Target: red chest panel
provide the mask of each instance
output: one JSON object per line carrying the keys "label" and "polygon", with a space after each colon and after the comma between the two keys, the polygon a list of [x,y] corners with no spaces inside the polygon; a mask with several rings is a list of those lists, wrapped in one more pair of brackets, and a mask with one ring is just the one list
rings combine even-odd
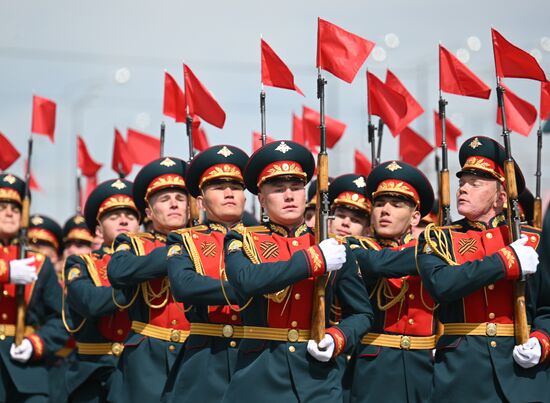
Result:
{"label": "red chest panel", "polygon": [[[271,298],[268,302],[268,325],[271,327],[282,328],[290,328],[309,329],[311,320],[314,283],[314,278],[308,278],[290,286],[286,295],[282,302],[276,302]],[[259,257],[262,262],[276,262],[290,259],[291,255],[298,251],[306,249],[315,244],[314,236],[309,233],[295,238],[284,237],[277,234],[253,234],[252,236]],[[292,270],[291,266],[286,270]]]}

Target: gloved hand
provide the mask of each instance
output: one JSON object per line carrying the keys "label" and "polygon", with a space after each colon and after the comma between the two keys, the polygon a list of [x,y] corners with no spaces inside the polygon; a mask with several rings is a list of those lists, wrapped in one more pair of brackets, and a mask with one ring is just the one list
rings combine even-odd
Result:
{"label": "gloved hand", "polygon": [[31,358],[33,351],[33,347],[31,343],[26,337],[19,346],[15,346],[15,344],[12,344],[10,350],[10,355],[12,359],[21,363],[25,363]]}
{"label": "gloved hand", "polygon": [[35,261],[35,256],[23,259],[19,259],[10,261],[10,282],[16,284],[27,284],[37,280],[36,269],[33,265]]}
{"label": "gloved hand", "polygon": [[537,266],[539,262],[538,255],[536,251],[530,246],[525,246],[529,238],[523,233],[520,238],[509,245],[514,249],[514,250],[519,260],[520,265],[522,274],[526,275],[533,274],[537,271]]}
{"label": "gloved hand", "polygon": [[328,362],[332,357],[334,351],[335,345],[333,337],[329,334],[325,334],[324,338],[318,344],[313,340],[308,340],[307,350],[309,354],[317,360],[323,362]]}
{"label": "gloved hand", "polygon": [[524,368],[530,368],[534,366],[539,363],[541,355],[541,347],[540,343],[536,337],[532,337],[525,343],[520,345],[516,345],[513,350],[513,358],[517,364]]}
{"label": "gloved hand", "polygon": [[329,238],[320,242],[319,247],[322,252],[326,262],[326,271],[329,272],[339,270],[343,265],[346,261],[346,255],[345,246],[340,244],[333,238]]}

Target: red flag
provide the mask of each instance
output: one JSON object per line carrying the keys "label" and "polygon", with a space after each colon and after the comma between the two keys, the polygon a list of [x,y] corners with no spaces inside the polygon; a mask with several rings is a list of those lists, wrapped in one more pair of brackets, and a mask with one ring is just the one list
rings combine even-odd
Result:
{"label": "red flag", "polygon": [[[33,190],[37,192],[42,192],[42,188],[36,180],[33,174],[32,169],[29,176],[29,186],[30,190]],[[24,162],[25,172],[25,177],[28,170],[28,162],[26,159]]]}
{"label": "red flag", "polygon": [[[254,153],[257,150],[262,147],[261,134],[261,133],[255,131],[253,132],[252,147]],[[266,144],[270,143],[275,141],[275,139],[271,137],[266,135]]]}
{"label": "red flag", "polygon": [[[457,151],[457,137],[462,134],[461,130],[454,126],[450,120],[447,118],[445,119],[446,135],[446,140],[447,146],[449,150]],[[434,111],[435,126],[436,140],[436,147],[440,147],[442,139],[441,124],[438,113]]]}
{"label": "red flag", "polygon": [[405,99],[407,106],[407,112],[404,118],[400,120],[403,122],[396,129],[397,133],[398,133],[419,116],[424,113],[424,109],[422,107],[396,76],[388,69],[386,73],[386,85],[403,96]]}
{"label": "red flag", "polygon": [[199,127],[196,131],[196,137],[195,134],[195,130],[193,133],[193,145],[195,149],[199,151],[203,151],[209,148],[209,143],[205,132],[203,128]]}
{"label": "red flag", "polygon": [[494,29],[491,29],[492,34],[494,58],[495,58],[496,74],[499,77],[524,78],[542,81],[547,81],[544,72],[535,58],[527,52],[517,47],[509,42],[498,32]]}
{"label": "red flag", "polygon": [[8,169],[20,156],[20,154],[17,150],[5,136],[0,132],[0,171]]}
{"label": "red flag", "polygon": [[92,176],[86,177],[86,184],[85,191],[81,193],[81,211],[85,210],[84,209],[85,204],[90,194],[97,186],[97,176],[96,175]]}
{"label": "red flag", "polygon": [[[303,108],[302,122],[303,124],[303,134],[305,142],[309,145],[310,149],[315,146],[319,146],[320,144],[319,128],[320,120],[320,116],[319,112],[305,106]],[[326,137],[326,144],[328,148],[332,148],[339,140],[343,134],[347,126],[346,124],[338,120],[325,115]]]}
{"label": "red flag", "polygon": [[127,176],[131,172],[133,163],[132,161],[133,159],[128,149],[127,148],[127,144],[119,131],[115,127],[115,134],[113,151],[112,162],[112,169],[118,174],[123,176]]}
{"label": "red flag", "polygon": [[407,127],[401,132],[399,142],[399,154],[401,160],[414,166],[418,166],[425,158],[429,154],[433,151],[433,146],[420,135],[409,127]]}
{"label": "red flag", "polygon": [[298,88],[294,82],[294,76],[288,67],[265,41],[261,38],[261,66],[262,82],[264,85],[287,89],[294,90],[304,96],[303,92]]}
{"label": "red flag", "polygon": [[397,136],[407,114],[407,105],[406,98],[401,94],[385,84],[373,74],[367,71],[368,106],[368,111],[369,115],[375,115],[381,117],[390,130],[393,136]]}
{"label": "red flag", "polygon": [[[504,104],[508,129],[528,137],[535,123],[537,116],[537,109],[531,104],[516,95],[501,83],[505,90],[504,95]],[[497,124],[502,125],[501,113],[500,106],[497,109]]]}
{"label": "red flag", "polygon": [[303,125],[302,119],[293,113],[292,116],[292,141],[304,145],[306,145],[306,140],[304,136]]}
{"label": "red flag", "polygon": [[191,115],[197,115],[209,123],[219,128],[223,128],[226,117],[225,113],[213,96],[198,79],[186,64],[184,67],[184,73],[186,97],[187,104]]}
{"label": "red flag", "polygon": [[38,134],[47,135],[53,144],[54,141],[55,120],[56,112],[56,103],[46,98],[34,95],[33,100],[32,127],[31,132]]}
{"label": "red flag", "polygon": [[374,43],[347,31],[327,21],[318,18],[317,55],[316,67],[329,71],[337,77],[349,83],[353,81],[358,71],[368,57],[375,45]]}
{"label": "red flag", "polygon": [[541,82],[541,86],[540,107],[540,114],[541,120],[547,120],[550,114],[550,81]]}
{"label": "red flag", "polygon": [[165,71],[164,91],[163,114],[174,118],[176,122],[185,122],[186,120],[187,107],[184,93],[179,86],[176,81],[169,73]]}
{"label": "red flag", "polygon": [[365,176],[365,177],[369,175],[372,170],[372,165],[371,163],[364,154],[357,150],[355,150],[354,158],[355,164],[355,166],[354,173]]}
{"label": "red flag", "polygon": [[78,167],[81,171],[83,176],[90,177],[94,177],[102,166],[103,165],[93,160],[90,155],[87,148],[86,144],[81,136],[77,136],[77,155]]}
{"label": "red flag", "polygon": [[147,134],[142,133],[129,128],[127,130],[127,149],[132,157],[132,164],[145,165],[153,160],[160,158],[160,139]]}
{"label": "red flag", "polygon": [[439,45],[439,85],[441,91],[453,94],[488,99],[492,90],[480,79],[463,63],[443,46]]}

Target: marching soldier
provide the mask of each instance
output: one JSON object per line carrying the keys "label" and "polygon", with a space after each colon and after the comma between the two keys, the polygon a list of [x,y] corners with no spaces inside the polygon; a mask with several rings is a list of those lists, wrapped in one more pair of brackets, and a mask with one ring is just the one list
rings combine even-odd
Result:
{"label": "marching soldier", "polygon": [[[433,314],[435,306],[428,293],[424,291],[416,269],[414,250],[415,243],[411,231],[419,222],[420,218],[429,214],[434,198],[432,187],[422,172],[410,165],[400,161],[389,161],[378,166],[368,176],[365,190],[372,202],[371,226],[373,238],[353,237],[348,238],[359,265],[362,277],[369,293],[375,316],[374,323],[370,333],[363,337],[346,376],[345,382],[351,382],[350,402],[381,402],[388,401],[411,402],[424,402],[429,398],[433,371],[432,350],[435,346],[435,328]],[[386,382],[390,377],[393,381],[390,389]],[[396,252],[388,254],[388,249]]]}
{"label": "marching soldier", "polygon": [[[92,244],[94,240],[94,237],[90,231],[84,217],[80,214],[76,214],[68,219],[65,223],[63,229],[63,259],[65,260],[72,255],[92,253]],[[111,244],[107,244],[106,249],[110,248]]]}
{"label": "marching soldier", "polygon": [[334,218],[330,222],[330,232],[335,235],[345,237],[351,235],[366,235],[369,226],[370,202],[365,196],[365,190],[366,182],[363,176],[355,174],[347,174],[338,177],[332,181],[329,187],[329,200],[331,207],[331,214]]}
{"label": "marching soldier", "polygon": [[44,215],[35,214],[30,217],[27,237],[30,247],[48,257],[53,265],[59,278],[61,276],[62,263],[59,257],[61,252],[63,232],[59,224],[54,220]]}
{"label": "marching soldier", "polygon": [[[41,253],[29,251],[24,259],[19,259],[20,247],[17,236],[20,229],[22,201],[24,196],[25,183],[13,174],[0,174],[0,277],[0,401],[9,402],[29,401],[48,402],[48,374],[44,359],[50,357],[64,345],[66,337],[61,320],[61,289],[56,278],[55,272],[50,260]],[[15,346],[16,318],[17,307],[16,290],[17,285],[23,285],[26,305],[24,339],[20,345]]]}
{"label": "marching soldier", "polygon": [[175,301],[171,291],[167,273],[166,250],[166,237],[169,232],[185,227],[188,220],[188,197],[184,178],[186,167],[185,161],[172,157],[166,157],[154,161],[144,166],[135,178],[133,192],[135,202],[141,214],[150,218],[153,226],[153,232],[122,234],[116,238],[114,246],[115,252],[108,265],[108,278],[114,288],[123,289],[132,304],[128,308],[131,321],[131,330],[118,364],[123,376],[122,389],[116,400],[122,402],[158,402],[160,398],[170,370],[189,333],[189,324],[185,316],[183,304]]}
{"label": "marching soldier", "polygon": [[78,354],[65,375],[66,388],[71,402],[106,402],[109,394],[113,401],[117,401],[116,363],[123,349],[123,344],[130,328],[130,323],[127,312],[123,307],[129,303],[123,293],[111,287],[107,277],[107,267],[113,251],[109,247],[120,233],[139,231],[139,214],[132,198],[132,183],[123,179],[104,181],[90,195],[85,206],[85,221],[89,228],[86,233],[78,216],[68,221],[72,228],[67,234],[66,239],[76,243],[75,247],[84,248],[91,243],[91,234],[98,226],[105,243],[102,248],[94,252],[68,256],[65,266],[66,303],[71,320],[64,323],[68,331],[74,334]]}
{"label": "marching soldier", "polygon": [[[342,401],[342,394],[340,372],[334,358],[351,350],[360,337],[369,329],[372,315],[368,299],[358,276],[356,264],[348,248],[333,239],[328,239],[315,246],[313,235],[304,222],[304,212],[306,201],[305,185],[311,178],[314,168],[313,156],[305,147],[290,141],[277,141],[263,146],[251,156],[244,173],[245,186],[254,194],[258,194],[260,202],[270,220],[265,227],[241,228],[228,232],[225,239],[227,276],[235,291],[241,309],[244,337],[240,344],[237,367],[223,400],[227,402],[249,401],[254,402]],[[310,338],[314,278],[330,272],[327,282],[326,306],[330,307],[334,295],[339,296],[344,317],[338,325],[327,328],[325,336],[318,344]]]}
{"label": "marching soldier", "polygon": [[[549,401],[546,359],[550,350],[548,313],[550,304],[547,273],[537,270],[538,259],[535,250],[539,243],[539,232],[532,227],[522,226],[522,238],[510,244],[511,234],[502,210],[507,198],[503,164],[506,158],[504,148],[492,139],[480,136],[467,139],[460,149],[459,156],[462,169],[457,174],[459,181],[457,203],[458,213],[465,217],[447,228],[429,225],[419,239],[417,247],[417,265],[425,287],[439,304],[439,318],[444,326],[444,332],[437,344],[432,397],[432,401]],[[514,282],[522,274],[527,275],[527,316],[532,329],[527,343],[515,346],[514,333]],[[518,192],[522,191],[525,182],[517,165],[515,169]],[[460,394],[455,390],[459,384]]]}
{"label": "marching soldier", "polygon": [[249,156],[238,148],[227,145],[218,145],[204,151],[194,158],[188,169],[186,176],[187,189],[206,213],[205,225],[183,229],[170,233],[167,244],[168,254],[168,272],[172,291],[176,300],[189,306],[186,315],[190,323],[190,335],[172,371],[166,392],[171,394],[168,400],[182,402],[220,402],[228,386],[237,361],[237,347],[243,334],[238,307],[229,305],[237,301],[233,287],[227,282],[224,270],[224,237],[228,230],[240,224],[245,202],[243,172]]}

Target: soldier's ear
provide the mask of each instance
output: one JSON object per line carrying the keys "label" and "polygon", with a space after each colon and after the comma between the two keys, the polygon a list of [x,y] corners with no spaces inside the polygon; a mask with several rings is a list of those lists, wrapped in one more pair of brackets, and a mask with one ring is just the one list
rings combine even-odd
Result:
{"label": "soldier's ear", "polygon": [[197,196],[196,200],[198,208],[202,210],[206,210],[205,205],[205,203],[203,195],[202,194],[198,196]]}
{"label": "soldier's ear", "polygon": [[260,188],[260,191],[258,193],[258,200],[261,206],[261,207],[265,209],[265,197]]}
{"label": "soldier's ear", "polygon": [[149,220],[153,220],[153,212],[152,208],[150,208],[149,206],[145,208],[145,213],[147,217]]}
{"label": "soldier's ear", "polygon": [[420,221],[421,217],[421,215],[419,211],[415,209],[411,217],[411,226],[414,227],[418,225]]}

